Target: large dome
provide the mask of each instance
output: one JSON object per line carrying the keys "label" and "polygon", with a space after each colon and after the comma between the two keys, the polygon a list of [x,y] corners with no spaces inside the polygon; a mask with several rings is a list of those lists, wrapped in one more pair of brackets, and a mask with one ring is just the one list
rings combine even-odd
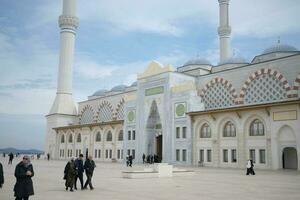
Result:
{"label": "large dome", "polygon": [[91,96],[104,96],[107,91],[108,90],[102,89],[101,89],[97,91]]}
{"label": "large dome", "polygon": [[284,44],[279,44],[281,43],[274,45],[264,50],[263,53],[264,54],[272,53],[277,52],[289,52],[298,51],[298,49],[290,45]]}
{"label": "large dome", "polygon": [[125,85],[119,85],[114,87],[110,90],[113,92],[121,92],[125,90],[127,86]]}
{"label": "large dome", "polygon": [[184,66],[191,65],[211,65],[211,63],[207,60],[206,59],[197,57],[198,58],[194,58],[188,61],[184,64]]}

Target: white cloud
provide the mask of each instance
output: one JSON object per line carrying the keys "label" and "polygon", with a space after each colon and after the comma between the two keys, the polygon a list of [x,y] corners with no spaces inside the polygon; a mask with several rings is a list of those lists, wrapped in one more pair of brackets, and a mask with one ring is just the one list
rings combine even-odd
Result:
{"label": "white cloud", "polygon": [[113,65],[102,65],[98,63],[91,58],[83,58],[81,59],[79,58],[75,60],[79,60],[75,63],[75,73],[79,76],[90,79],[99,79],[104,77],[111,76],[114,71],[118,69],[118,67]]}
{"label": "white cloud", "polygon": [[269,37],[279,36],[283,34],[290,33],[300,32],[299,17],[300,4],[299,1],[291,0],[287,0],[283,1],[279,0],[255,0],[247,1],[249,0],[237,1],[230,1],[230,11],[231,21],[233,32],[236,35],[264,38]]}

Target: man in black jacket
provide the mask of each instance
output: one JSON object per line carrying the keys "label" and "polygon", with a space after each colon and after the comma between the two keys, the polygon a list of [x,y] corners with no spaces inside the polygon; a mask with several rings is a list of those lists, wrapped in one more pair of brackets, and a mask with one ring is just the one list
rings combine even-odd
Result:
{"label": "man in black jacket", "polygon": [[90,189],[92,190],[94,189],[92,185],[92,179],[94,168],[96,167],[95,163],[92,158],[92,156],[88,156],[87,160],[85,162],[84,167],[87,178],[86,183],[85,181],[84,189],[87,189],[87,185],[89,185]]}
{"label": "man in black jacket", "polygon": [[0,188],[2,188],[2,186],[4,183],[4,176],[3,173],[4,175],[3,171],[3,167],[1,163],[0,164]]}
{"label": "man in black jacket", "polygon": [[28,200],[29,198],[29,196],[34,195],[33,183],[31,179],[34,175],[33,167],[28,156],[24,156],[22,161],[16,166],[15,171],[16,183],[14,187],[14,195],[16,198],[16,200]]}
{"label": "man in black jacket", "polygon": [[76,177],[75,180],[75,190],[77,190],[77,179],[79,178],[81,186],[81,189],[83,189],[83,175],[84,171],[83,158],[83,154],[80,154],[78,159],[75,160]]}

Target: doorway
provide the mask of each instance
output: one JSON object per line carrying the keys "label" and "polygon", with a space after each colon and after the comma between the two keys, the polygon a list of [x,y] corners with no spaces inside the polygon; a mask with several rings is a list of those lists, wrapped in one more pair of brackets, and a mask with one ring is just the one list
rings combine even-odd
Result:
{"label": "doorway", "polygon": [[298,163],[297,152],[296,148],[292,147],[287,147],[283,149],[282,156],[282,164],[283,169],[293,169],[297,170],[298,168]]}
{"label": "doorway", "polygon": [[[163,152],[163,145],[162,125],[159,112],[158,109],[157,103],[154,99],[151,104],[150,111],[147,121],[146,130],[146,141],[145,141],[147,149],[146,152],[147,155],[151,155],[156,157],[156,160],[162,160]],[[157,157],[158,155],[159,159]]]}
{"label": "doorway", "polygon": [[162,138],[163,140],[162,135],[160,135],[156,137],[156,154],[158,157],[158,162],[160,162],[162,158],[162,144],[163,146],[162,140]]}

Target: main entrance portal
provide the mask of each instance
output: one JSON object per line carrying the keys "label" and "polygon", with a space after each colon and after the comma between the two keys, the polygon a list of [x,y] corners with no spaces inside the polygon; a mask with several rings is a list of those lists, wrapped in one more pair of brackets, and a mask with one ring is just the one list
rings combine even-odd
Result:
{"label": "main entrance portal", "polygon": [[163,152],[163,141],[162,128],[160,116],[158,110],[157,104],[155,100],[153,100],[151,104],[149,116],[147,122],[146,133],[146,137],[147,155],[151,155],[155,157],[158,161],[162,160]]}

